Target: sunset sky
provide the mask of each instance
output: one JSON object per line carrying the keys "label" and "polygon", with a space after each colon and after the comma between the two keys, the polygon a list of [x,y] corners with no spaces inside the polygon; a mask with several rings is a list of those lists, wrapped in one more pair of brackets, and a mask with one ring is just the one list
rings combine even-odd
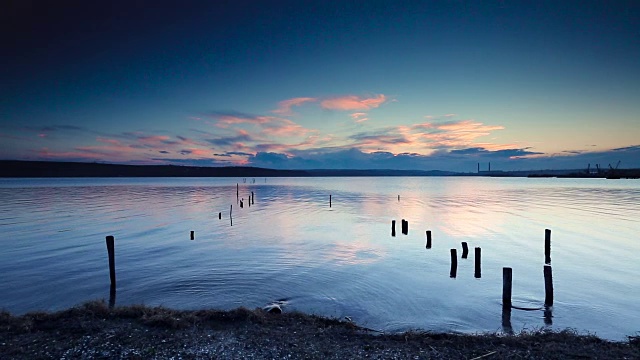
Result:
{"label": "sunset sky", "polygon": [[640,167],[640,1],[184,1],[17,1],[0,4],[3,49],[0,88],[0,159],[106,162],[132,164],[174,164],[212,166],[241,165],[293,169],[316,168],[398,169],[475,171],[478,162],[496,169],[513,170],[574,168],[621,163],[620,168]]}

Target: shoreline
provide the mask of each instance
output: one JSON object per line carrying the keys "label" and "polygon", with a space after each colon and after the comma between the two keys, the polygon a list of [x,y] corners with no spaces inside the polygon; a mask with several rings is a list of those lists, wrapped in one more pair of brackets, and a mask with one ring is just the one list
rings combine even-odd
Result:
{"label": "shoreline", "polygon": [[640,358],[640,337],[629,335],[628,341],[616,342],[569,330],[559,331],[542,330],[528,331],[513,335],[484,333],[478,334],[438,333],[417,330],[391,334],[375,332],[347,321],[294,312],[278,314],[268,313],[260,309],[250,310],[243,308],[228,311],[216,310],[177,310],[139,305],[109,308],[105,301],[92,301],[66,310],[50,313],[34,311],[17,317],[5,311],[0,312],[0,358],[15,359],[76,358],[140,359],[177,357],[186,359],[233,358],[343,359],[348,358],[410,358],[414,359],[491,358],[561,359],[572,358]]}

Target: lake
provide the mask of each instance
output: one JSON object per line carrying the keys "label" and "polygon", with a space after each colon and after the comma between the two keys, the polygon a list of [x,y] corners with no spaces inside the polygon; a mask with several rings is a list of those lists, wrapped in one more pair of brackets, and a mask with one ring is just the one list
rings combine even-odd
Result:
{"label": "lake", "polygon": [[[17,314],[38,310],[59,310],[90,300],[109,299],[109,274],[105,236],[114,235],[117,279],[116,305],[141,304],[182,309],[260,307],[284,298],[284,311],[300,311],[338,318],[349,317],[360,326],[387,331],[415,329],[469,333],[571,328],[618,341],[640,330],[640,182],[636,180],[454,177],[360,177],[352,178],[255,178],[162,178],[48,179],[0,179],[0,307]],[[544,229],[552,229],[553,308],[528,311],[513,309],[507,322],[502,317],[502,267],[513,268],[513,305],[540,309],[544,302]],[[474,247],[482,248],[481,278],[474,277]],[[457,248],[457,277],[450,277],[451,248]],[[469,243],[469,258],[461,259],[461,242]],[[401,234],[401,219],[409,221],[409,235]],[[432,231],[432,247],[426,250],[426,229]],[[241,209],[236,197],[236,183],[245,206]],[[391,221],[396,220],[397,236],[391,237]],[[253,191],[255,204],[247,204]]]}

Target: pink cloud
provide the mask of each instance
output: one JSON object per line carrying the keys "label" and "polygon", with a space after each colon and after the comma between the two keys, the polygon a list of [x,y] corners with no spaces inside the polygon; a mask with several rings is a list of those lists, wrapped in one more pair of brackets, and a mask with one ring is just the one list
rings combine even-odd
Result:
{"label": "pink cloud", "polygon": [[294,98],[282,101],[278,103],[278,108],[272,111],[273,113],[286,116],[293,114],[292,109],[293,106],[299,106],[305,103],[310,102],[314,102],[318,100],[316,98],[304,97],[297,97],[299,98]]}
{"label": "pink cloud", "polygon": [[320,104],[322,108],[330,110],[355,111],[360,110],[369,110],[378,107],[389,99],[386,96],[382,94],[373,97],[367,98],[351,95],[322,100]]}

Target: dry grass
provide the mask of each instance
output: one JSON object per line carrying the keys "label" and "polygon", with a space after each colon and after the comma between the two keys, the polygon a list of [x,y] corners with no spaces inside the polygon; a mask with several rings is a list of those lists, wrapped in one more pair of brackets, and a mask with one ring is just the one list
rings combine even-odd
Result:
{"label": "dry grass", "polygon": [[[299,313],[270,314],[258,309],[252,310],[241,308],[229,311],[211,310],[182,311],[165,308],[139,305],[109,308],[104,301],[92,301],[67,310],[52,313],[34,312],[19,316],[0,311],[0,337],[3,345],[0,349],[0,358],[39,358],[62,357],[71,354],[78,357],[99,357],[103,354],[121,354],[114,357],[127,358],[126,354],[141,354],[142,358],[180,355],[185,358],[214,357],[240,357],[249,355],[256,358],[278,358],[289,354],[294,358],[390,358],[510,358],[543,359],[586,358],[640,359],[640,336],[629,336],[627,342],[611,342],[589,334],[580,334],[573,330],[551,331],[542,329],[526,331],[514,335],[494,334],[478,334],[472,335],[413,331],[397,334],[373,333],[350,322]],[[202,350],[202,356],[191,356],[195,348]]]}

